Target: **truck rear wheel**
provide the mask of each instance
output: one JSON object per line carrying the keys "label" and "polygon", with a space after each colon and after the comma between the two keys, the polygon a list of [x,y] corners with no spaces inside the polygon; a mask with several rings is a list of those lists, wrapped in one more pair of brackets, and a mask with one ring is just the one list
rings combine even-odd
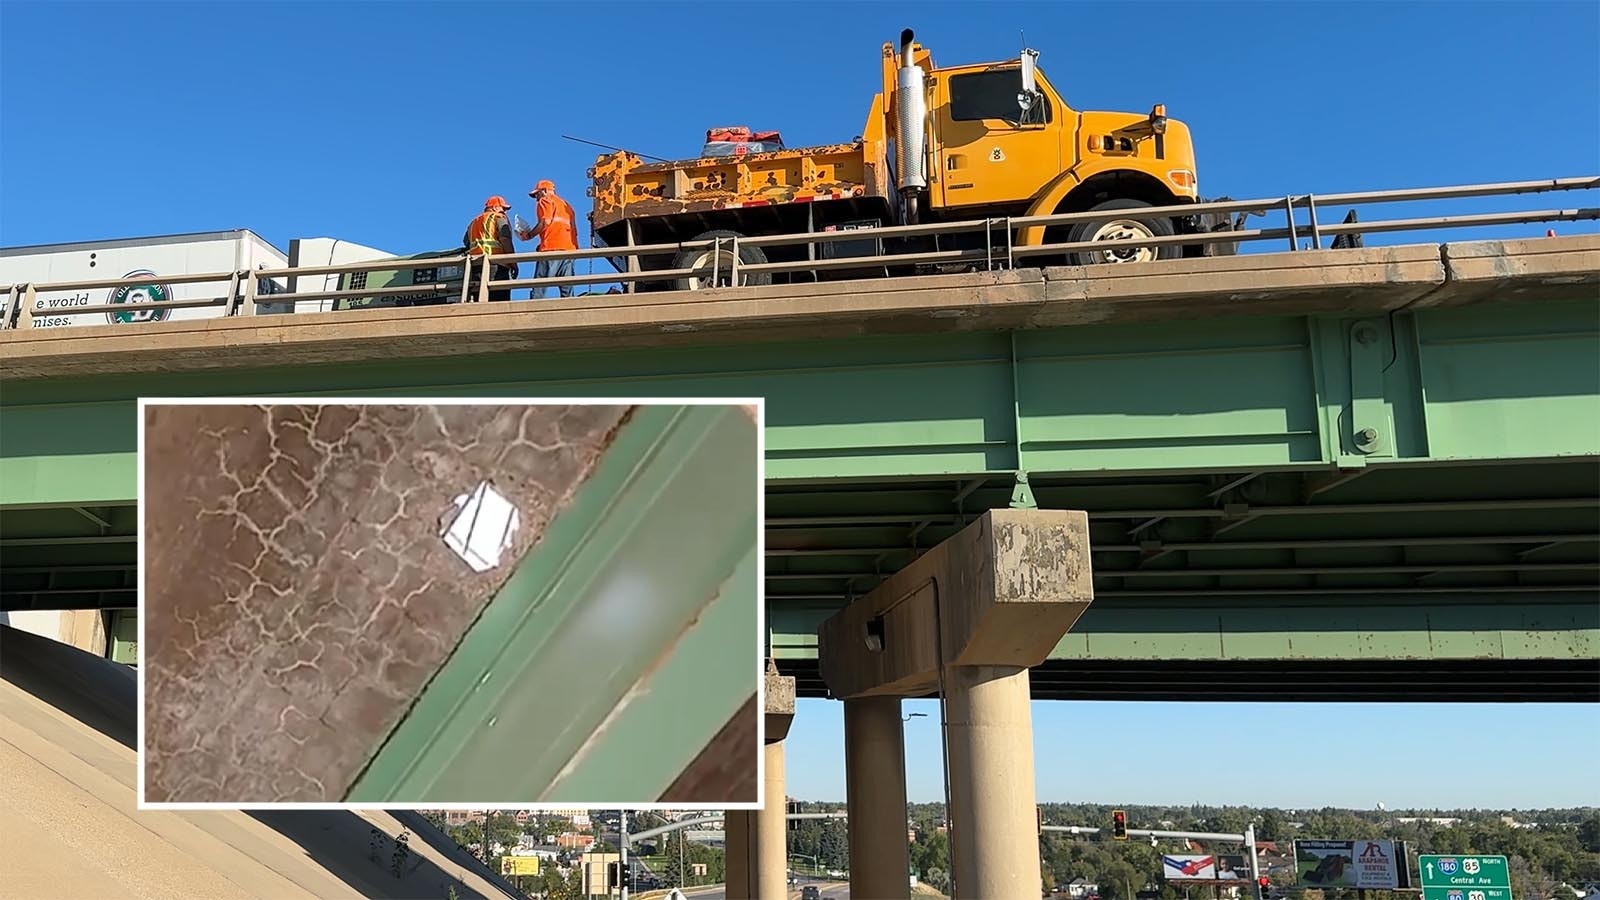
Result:
{"label": "truck rear wheel", "polygon": [[[1117,199],[1104,202],[1092,208],[1090,212],[1122,213],[1105,218],[1081,222],[1073,227],[1068,238],[1069,242],[1097,241],[1116,242],[1174,235],[1175,231],[1172,221],[1166,218],[1137,218],[1133,211],[1152,207],[1149,203],[1131,199]],[[1181,254],[1180,246],[1169,244],[1156,246],[1108,247],[1104,250],[1078,251],[1071,254],[1072,265],[1116,264],[1178,258]]]}
{"label": "truck rear wheel", "polygon": [[[673,269],[715,268],[715,276],[710,272],[676,279],[675,285],[678,290],[698,290],[711,287],[733,286],[734,246],[730,239],[744,236],[730,230],[714,230],[695,236],[694,241],[724,240],[721,246],[682,251],[673,259]],[[738,262],[739,266],[764,264],[769,261],[761,248],[742,245],[738,246]],[[738,281],[739,286],[762,285],[771,284],[771,273],[740,273]]]}

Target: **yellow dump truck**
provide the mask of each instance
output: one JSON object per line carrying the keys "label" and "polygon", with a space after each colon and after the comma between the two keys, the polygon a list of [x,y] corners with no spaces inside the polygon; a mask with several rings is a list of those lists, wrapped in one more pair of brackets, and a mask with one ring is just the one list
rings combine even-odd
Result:
{"label": "yellow dump truck", "polygon": [[[1197,174],[1189,129],[1156,105],[1149,113],[1087,112],[1072,109],[1036,65],[1038,53],[1028,49],[1010,61],[939,68],[907,29],[898,44],[882,45],[882,89],[874,96],[862,134],[850,143],[653,163],[625,150],[600,157],[590,171],[591,227],[598,244],[613,247],[674,243],[730,236],[795,235],[869,227],[1100,210],[1107,217],[1073,225],[1020,227],[1011,235],[978,233],[759,247],[739,245],[739,264],[882,255],[876,272],[895,271],[894,255],[931,250],[984,250],[1009,240],[1019,247],[1075,241],[1105,241],[1206,231],[1229,227],[1196,217],[1140,216],[1142,208],[1197,202]],[[1201,246],[1108,247],[1061,257],[1028,257],[1030,263],[1104,264],[1203,254]],[[645,271],[707,267],[716,256],[720,283],[727,284],[734,250],[731,241],[719,247],[640,259]],[[827,272],[778,275],[790,279],[858,277],[863,270],[832,269]],[[707,286],[708,278],[681,278],[656,288]],[[739,273],[741,284],[771,283],[772,273]]]}

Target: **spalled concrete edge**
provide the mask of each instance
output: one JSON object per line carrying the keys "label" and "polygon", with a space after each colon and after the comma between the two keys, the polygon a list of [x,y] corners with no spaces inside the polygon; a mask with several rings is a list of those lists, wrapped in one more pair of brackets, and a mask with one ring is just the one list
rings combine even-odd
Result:
{"label": "spalled concrete edge", "polygon": [[1046,302],[1033,324],[1040,327],[1162,321],[1238,316],[1368,313],[1396,309],[1439,288],[1446,280],[1440,245],[1408,246],[1175,260],[1104,267],[1055,267],[1046,269]]}
{"label": "spalled concrete edge", "polygon": [[1431,293],[1410,304],[1409,309],[1444,308],[1510,300],[1532,301],[1572,296],[1600,297],[1595,288],[1600,284],[1600,233],[1564,237],[1447,243],[1441,249],[1449,289]]}
{"label": "spalled concrete edge", "polygon": [[764,743],[775,743],[786,738],[795,713],[796,681],[794,677],[780,675],[770,659],[764,679]]}
{"label": "spalled concrete edge", "polygon": [[194,372],[218,369],[478,355],[505,352],[607,348],[621,349],[1107,324],[1240,316],[1366,313],[1502,299],[1571,299],[1595,282],[1598,235],[1443,245],[1435,244],[1172,260],[1117,266],[1068,267],[652,294],[614,295],[547,301],[194,320],[139,325],[0,331],[0,378],[8,380],[85,375]]}

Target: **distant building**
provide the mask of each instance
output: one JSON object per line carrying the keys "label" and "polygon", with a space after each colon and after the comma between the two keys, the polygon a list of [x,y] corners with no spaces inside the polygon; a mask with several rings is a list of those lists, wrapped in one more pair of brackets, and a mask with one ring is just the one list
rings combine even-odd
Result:
{"label": "distant building", "polygon": [[1074,879],[1066,885],[1066,895],[1073,900],[1086,900],[1091,897],[1097,897],[1099,893],[1099,887],[1097,883],[1088,882],[1085,878],[1079,877]]}
{"label": "distant building", "polygon": [[569,831],[556,836],[555,845],[558,849],[573,850],[586,850],[593,842],[592,837],[586,834]]}
{"label": "distant building", "polygon": [[1444,826],[1453,826],[1459,823],[1462,819],[1455,817],[1398,817],[1395,821],[1405,824],[1428,824]]}

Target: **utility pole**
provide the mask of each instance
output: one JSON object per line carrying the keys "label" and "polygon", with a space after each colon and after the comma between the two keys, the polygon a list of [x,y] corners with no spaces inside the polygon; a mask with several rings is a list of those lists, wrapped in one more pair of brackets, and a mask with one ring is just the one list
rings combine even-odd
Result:
{"label": "utility pole", "polygon": [[1254,826],[1252,822],[1246,825],[1243,835],[1245,846],[1247,850],[1252,882],[1254,886],[1256,900],[1265,900],[1265,890],[1260,882],[1260,873]]}
{"label": "utility pole", "polygon": [[484,810],[483,843],[483,860],[486,867],[493,869],[490,865],[490,817],[495,812],[492,810]]}
{"label": "utility pole", "polygon": [[620,824],[620,861],[619,872],[621,883],[621,900],[628,900],[629,894],[629,886],[631,879],[628,864],[628,831],[627,810],[622,810]]}

